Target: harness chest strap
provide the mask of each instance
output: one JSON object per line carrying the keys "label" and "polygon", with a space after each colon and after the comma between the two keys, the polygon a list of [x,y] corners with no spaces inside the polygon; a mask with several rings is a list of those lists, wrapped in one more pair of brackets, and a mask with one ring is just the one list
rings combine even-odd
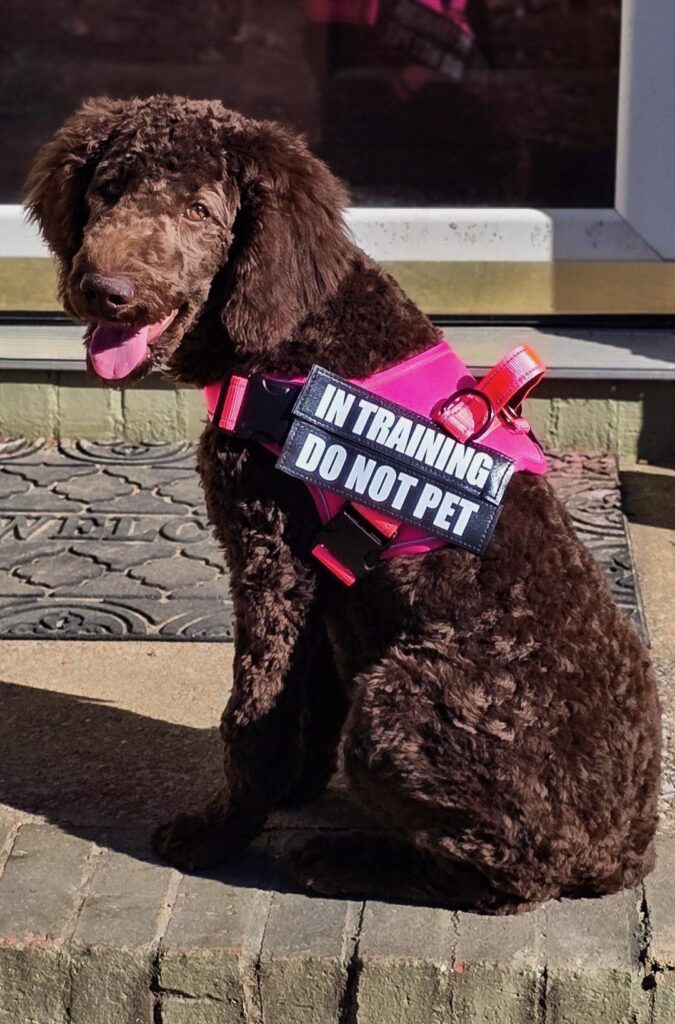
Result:
{"label": "harness chest strap", "polygon": [[432,419],[460,441],[474,440],[484,434],[496,416],[500,416],[510,427],[518,432],[529,432],[529,423],[520,414],[520,407],[527,396],[544,376],[546,368],[536,352],[528,346],[522,345],[512,350],[489,371],[474,388],[460,389],[445,402],[438,403],[432,411]]}
{"label": "harness chest strap", "polygon": [[[504,426],[514,438],[519,435],[533,447],[529,438],[524,438],[530,427],[517,406],[543,375],[545,368],[534,352],[525,346],[520,346],[505,357],[474,387],[460,388],[447,398],[436,402],[430,417],[452,436],[463,442]],[[412,535],[420,532],[403,523],[402,540],[392,544],[402,524],[388,514],[355,501],[340,500],[339,494],[326,493],[308,484],[324,524],[312,553],[347,585],[351,585],[382,557],[388,557],[396,547],[401,554],[412,553]],[[205,394],[210,417],[224,430],[244,440],[255,440],[278,454],[293,421],[293,411],[305,380],[285,380],[261,374],[247,376],[235,375],[221,385],[210,385]],[[442,344],[360,383],[362,387],[372,381],[373,397],[377,397],[378,381],[398,376],[396,396],[410,384],[412,396],[417,385],[415,408],[420,408],[419,373],[414,373],[415,368],[426,370],[431,401],[423,406],[427,409],[439,393],[437,375],[429,372],[452,359],[462,366],[447,345]],[[422,537],[423,545],[417,540],[417,551],[429,550],[444,543],[438,538]],[[531,468],[533,472],[545,472],[545,461],[541,455],[540,463]],[[333,515],[327,514],[338,500],[339,506]]]}
{"label": "harness chest strap", "polygon": [[[219,388],[218,400],[211,417],[226,432],[246,440],[256,440],[277,452],[290,426],[292,410],[303,386],[303,382],[285,381],[257,374],[246,377],[235,374]],[[362,566],[372,567],[387,542],[397,534],[400,524],[384,514],[357,503],[347,503],[340,512],[325,523],[312,550],[312,554],[346,585],[352,586],[362,574]]]}

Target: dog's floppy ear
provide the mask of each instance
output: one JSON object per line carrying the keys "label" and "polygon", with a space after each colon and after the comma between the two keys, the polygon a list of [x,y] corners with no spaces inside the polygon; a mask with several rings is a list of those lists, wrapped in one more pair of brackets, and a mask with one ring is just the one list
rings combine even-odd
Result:
{"label": "dog's floppy ear", "polygon": [[249,352],[260,352],[289,335],[297,323],[334,293],[348,266],[353,248],[346,235],[342,212],[347,197],[343,187],[322,162],[310,154],[302,141],[274,123],[246,121],[236,137],[227,139],[227,149],[235,162],[242,201],[234,226],[234,238],[229,257],[228,296],[222,314],[223,322],[235,345]]}
{"label": "dog's floppy ear", "polygon": [[52,139],[42,147],[31,166],[26,183],[26,205],[30,216],[38,225],[50,249],[63,264],[68,264],[79,250],[87,217],[85,194],[95,166],[107,142],[130,107],[130,103],[102,98],[89,100],[63,124]]}

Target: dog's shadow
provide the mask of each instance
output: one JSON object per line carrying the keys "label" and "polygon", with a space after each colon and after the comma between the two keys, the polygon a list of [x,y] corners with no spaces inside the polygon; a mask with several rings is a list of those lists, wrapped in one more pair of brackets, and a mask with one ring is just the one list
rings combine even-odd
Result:
{"label": "dog's shadow", "polygon": [[[217,729],[174,724],[123,709],[103,700],[0,681],[0,822],[3,815],[2,806],[42,818],[63,831],[138,859],[158,863],[149,842],[154,827],[180,811],[200,809],[222,785],[222,743]],[[282,809],[271,815],[267,828],[242,858],[209,871],[195,872],[201,877],[211,877],[231,885],[288,893],[302,892],[284,867],[284,854],[289,845],[301,845],[316,831],[350,831],[383,832],[380,824],[367,816],[351,799],[337,777],[319,800],[294,809]],[[407,903],[384,893],[379,900],[392,904]]]}
{"label": "dog's shadow", "polygon": [[[222,785],[222,744],[217,729],[203,729],[174,724],[122,709],[105,701],[0,681],[0,803],[19,811],[40,816],[65,831],[142,859],[153,859],[148,840],[154,827],[180,810],[194,810],[205,804]],[[279,848],[294,833],[300,836],[308,830],[354,826],[360,815],[340,788],[330,790],[321,800],[294,811],[278,812],[270,819],[270,828],[241,860],[218,869],[217,876],[233,884],[296,892],[280,861]]]}

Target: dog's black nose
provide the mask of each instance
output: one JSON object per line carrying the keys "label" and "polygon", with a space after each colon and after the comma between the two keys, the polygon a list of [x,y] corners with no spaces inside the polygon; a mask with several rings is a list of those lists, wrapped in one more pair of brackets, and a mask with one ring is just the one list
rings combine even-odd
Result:
{"label": "dog's black nose", "polygon": [[131,302],[134,296],[134,286],[129,279],[119,276],[107,276],[96,273],[85,273],[81,281],[81,289],[89,302],[96,302],[102,312],[116,312]]}

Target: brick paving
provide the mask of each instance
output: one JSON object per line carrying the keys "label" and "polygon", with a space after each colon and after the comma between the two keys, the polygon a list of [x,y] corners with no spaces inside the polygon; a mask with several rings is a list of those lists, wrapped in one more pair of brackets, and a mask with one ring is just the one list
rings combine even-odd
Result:
{"label": "brick paving", "polygon": [[643,889],[598,900],[561,901],[515,918],[486,918],[431,908],[314,898],[284,890],[278,880],[255,869],[255,857],[234,884],[231,871],[186,877],[156,863],[68,835],[46,824],[24,823],[10,837],[11,851],[0,882],[0,1023],[5,1024],[282,1024],[551,1024],[672,1024],[675,1010],[675,942],[672,880],[675,875],[675,837],[660,840],[658,868]]}
{"label": "brick paving", "polygon": [[[297,892],[284,874],[278,854],[281,845],[317,830],[371,827],[336,784],[317,804],[273,815],[265,832],[243,860],[214,872],[185,876],[152,859],[147,849],[147,831],[174,806],[193,806],[213,789],[219,770],[216,725],[230,676],[231,648],[228,644],[88,643],[5,643],[0,654],[0,1024],[673,1024],[675,1017],[675,796],[672,789],[673,737],[669,723],[675,695],[675,641],[672,628],[672,505],[662,499],[672,491],[673,474],[645,477],[638,467],[626,475],[633,547],[663,689],[666,742],[662,824],[656,869],[640,888],[600,900],[558,901],[519,917],[495,918],[382,902],[319,899]],[[577,490],[573,473],[558,473],[558,483],[578,526],[613,570],[616,590],[629,614],[636,614],[630,564],[620,546],[626,538],[613,459],[585,456],[588,488]],[[569,468],[579,466],[579,456],[560,457]],[[605,527],[594,514],[604,508]]]}

